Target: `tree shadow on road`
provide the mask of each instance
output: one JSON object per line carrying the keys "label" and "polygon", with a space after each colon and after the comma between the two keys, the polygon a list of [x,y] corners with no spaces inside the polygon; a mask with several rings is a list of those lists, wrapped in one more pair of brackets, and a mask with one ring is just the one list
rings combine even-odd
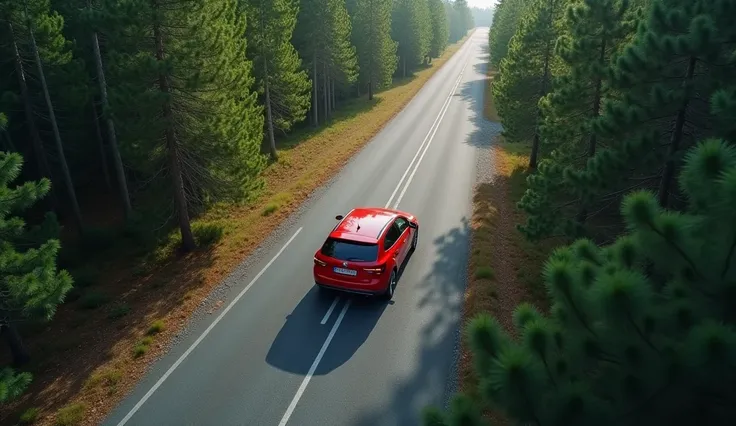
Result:
{"label": "tree shadow on road", "polygon": [[[339,344],[331,345],[313,374],[317,376],[328,374],[348,361],[365,342],[370,335],[385,310],[393,301],[387,302],[378,298],[347,294],[329,291],[323,292],[313,286],[288,316],[284,325],[274,340],[266,356],[267,363],[281,370],[300,375],[306,375],[321,349],[346,302],[351,301],[349,326],[350,332],[341,336]],[[340,298],[326,324],[319,324],[336,297]],[[402,283],[401,278],[414,253],[410,252],[399,271],[399,287]]]}
{"label": "tree shadow on road", "polygon": [[424,277],[415,289],[420,295],[416,309],[431,310],[438,312],[430,321],[423,325],[420,333],[421,343],[415,369],[410,376],[403,378],[396,378],[396,385],[387,397],[390,402],[386,406],[372,408],[356,414],[351,425],[363,426],[414,425],[419,423],[419,415],[423,407],[429,404],[441,404],[455,389],[456,365],[455,361],[459,340],[459,329],[464,294],[470,225],[466,218],[461,226],[454,228],[433,241],[437,251],[437,259],[432,268],[431,272]]}

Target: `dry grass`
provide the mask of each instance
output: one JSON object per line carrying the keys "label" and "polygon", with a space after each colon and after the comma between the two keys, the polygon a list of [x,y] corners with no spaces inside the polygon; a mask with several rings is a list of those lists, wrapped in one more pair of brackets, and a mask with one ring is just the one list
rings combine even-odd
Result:
{"label": "dry grass", "polygon": [[[171,341],[205,297],[243,258],[247,256],[291,213],[317,188],[327,181],[393,117],[408,103],[427,81],[460,47],[463,41],[451,47],[428,68],[417,73],[413,79],[401,81],[392,88],[377,95],[371,104],[363,99],[341,107],[327,127],[293,136],[280,151],[280,160],[264,171],[265,191],[258,199],[246,206],[219,206],[192,225],[203,229],[210,247],[179,257],[174,249],[178,241],[176,232],[158,251],[151,265],[116,265],[114,271],[106,268],[107,278],[97,289],[106,299],[89,297],[84,306],[96,306],[85,311],[75,310],[72,303],[62,306],[51,324],[25,340],[35,359],[29,368],[35,376],[31,387],[22,399],[0,410],[0,424],[14,424],[24,410],[30,407],[38,407],[37,424],[47,426],[61,423],[85,425],[97,425],[146,372],[151,362],[166,352]],[[215,301],[208,313],[213,313],[222,307],[223,301]],[[156,329],[155,339],[146,336],[149,329]],[[103,304],[109,300],[115,300],[115,304]]]}
{"label": "dry grass", "polygon": [[[494,315],[507,331],[513,335],[512,312],[519,303],[529,301],[544,305],[538,292],[541,267],[549,252],[551,245],[530,246],[514,226],[524,220],[524,214],[516,208],[515,204],[525,189],[528,158],[528,147],[508,144],[496,141],[491,150],[495,170],[492,182],[479,184],[475,189],[471,241],[471,255],[468,267],[468,279],[463,316],[463,328],[476,315],[483,312],[489,312]],[[477,380],[472,369],[472,357],[465,339],[461,348],[460,377],[460,390],[478,399]],[[489,411],[485,414],[495,426],[508,424],[501,414]]]}

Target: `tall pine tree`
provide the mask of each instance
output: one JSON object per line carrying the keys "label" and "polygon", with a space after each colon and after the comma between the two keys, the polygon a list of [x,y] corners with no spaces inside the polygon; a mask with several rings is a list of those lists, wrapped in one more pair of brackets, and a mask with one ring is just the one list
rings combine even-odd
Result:
{"label": "tall pine tree", "polygon": [[422,64],[429,53],[432,34],[429,10],[429,6],[426,0],[395,0],[392,18],[392,38],[398,42],[398,52],[401,74],[404,78],[412,71]]}
{"label": "tall pine tree", "polygon": [[530,0],[500,0],[496,7],[493,18],[493,21],[489,31],[489,40],[490,60],[491,64],[494,69],[499,69],[501,61],[508,53],[511,40],[517,29],[524,10]]}
{"label": "tall pine tree", "polygon": [[[729,424],[736,415],[736,405],[730,403],[736,378],[736,299],[733,289],[736,278],[736,222],[732,220],[736,202],[736,149],[719,140],[709,140],[687,154],[679,183],[690,204],[686,212],[675,212],[661,208],[654,192],[638,191],[626,197],[621,209],[629,231],[610,245],[599,248],[586,238],[555,252],[545,264],[544,281],[553,305],[549,315],[543,315],[528,303],[517,306],[513,320],[521,338],[517,341],[508,336],[494,318],[485,313],[473,319],[467,330],[483,398],[522,424],[581,426],[594,425],[609,426]],[[454,424],[481,425],[479,408],[461,395],[448,415],[432,408],[425,413],[425,424],[434,426]],[[464,419],[463,423],[450,423],[451,419]]]}
{"label": "tall pine tree", "polygon": [[191,250],[195,245],[190,224],[192,214],[209,203],[222,200],[241,200],[251,196],[261,183],[258,175],[266,162],[260,151],[263,134],[262,108],[257,105],[257,93],[251,91],[254,81],[251,62],[246,59],[245,16],[239,12],[237,0],[179,0],[164,3],[157,0],[122,0],[113,4],[112,12],[126,20],[111,37],[111,70],[115,70],[115,79],[111,78],[111,92],[115,114],[122,120],[121,134],[127,153],[141,172],[157,178],[164,170],[168,179],[165,189],[172,197],[184,249]]}
{"label": "tall pine tree", "polygon": [[538,105],[540,100],[550,92],[555,71],[559,71],[560,61],[554,50],[555,43],[561,34],[561,22],[568,0],[533,0],[526,11],[518,30],[512,39],[508,55],[502,62],[498,79],[492,87],[499,114],[503,121],[505,137],[511,142],[532,141],[532,149],[529,161],[530,168],[536,169],[541,139],[539,132],[539,127],[542,121],[541,111]]}
{"label": "tall pine tree", "polygon": [[444,51],[449,40],[449,32],[450,30],[448,17],[442,0],[429,0],[429,8],[432,34],[431,39],[429,53],[430,58],[438,58]]}
{"label": "tall pine tree", "polygon": [[304,120],[310,104],[310,84],[307,73],[301,67],[301,61],[295,48],[290,42],[296,23],[299,3],[295,0],[243,0],[245,13],[249,20],[246,35],[248,43],[247,56],[253,63],[261,100],[265,113],[265,121],[271,159],[275,161],[277,157],[275,138],[275,129],[285,132],[289,130],[294,123]]}
{"label": "tall pine tree", "polygon": [[352,38],[357,52],[360,72],[359,79],[360,87],[367,87],[368,99],[372,101],[374,91],[384,89],[390,86],[393,75],[397,67],[397,43],[391,39],[391,19],[393,0],[350,0],[347,4],[349,13],[352,19]]}
{"label": "tall pine tree", "polygon": [[588,206],[592,204],[590,200],[583,200],[575,196],[574,188],[565,178],[565,169],[578,170],[584,168],[587,160],[595,155],[598,143],[610,144],[610,140],[598,141],[598,135],[591,129],[591,123],[601,115],[603,102],[608,99],[611,91],[608,76],[611,59],[620,49],[623,42],[634,32],[636,21],[628,9],[628,1],[617,0],[587,1],[570,5],[564,24],[568,33],[558,41],[557,51],[569,71],[557,79],[554,90],[541,101],[543,116],[540,132],[548,159],[540,161],[538,173],[528,178],[529,188],[519,204],[528,214],[526,225],[522,229],[528,238],[535,239],[545,236],[564,234],[580,237],[580,229],[588,215]]}

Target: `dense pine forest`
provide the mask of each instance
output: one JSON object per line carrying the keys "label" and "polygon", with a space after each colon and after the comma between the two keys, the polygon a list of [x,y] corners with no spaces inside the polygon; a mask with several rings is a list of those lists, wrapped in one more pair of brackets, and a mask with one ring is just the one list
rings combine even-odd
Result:
{"label": "dense pine forest", "polygon": [[547,292],[545,303],[518,305],[513,315],[514,330],[504,329],[493,312],[485,312],[471,320],[464,334],[471,349],[476,387],[455,396],[447,412],[432,408],[425,411],[425,425],[491,425],[490,418],[528,425],[654,425],[733,424],[736,414],[733,402],[736,379],[736,296],[733,291],[736,280],[736,133],[736,33],[731,18],[736,15],[735,0],[501,0],[496,8],[489,36],[493,102],[503,125],[502,142],[529,148],[525,194],[514,201],[527,219],[516,226],[529,243],[560,241],[536,279]]}
{"label": "dense pine forest", "polygon": [[[103,294],[84,289],[97,281],[114,278],[114,262],[159,256],[163,246],[180,255],[197,251],[219,239],[225,231],[216,225],[195,223],[202,215],[246,205],[263,191],[263,172],[281,161],[278,153],[295,145],[302,136],[330,126],[341,112],[374,107],[374,95],[409,80],[466,35],[475,24],[464,0],[69,0],[0,0],[0,249],[0,329],[9,349],[0,377],[0,403],[20,397],[33,378],[23,370],[35,358],[23,342],[24,333],[33,328],[49,329],[59,305],[76,302],[83,313],[108,302]],[[109,309],[110,321],[127,314],[129,307],[120,303]],[[142,260],[135,276],[148,275]],[[282,170],[295,164],[283,163]]]}

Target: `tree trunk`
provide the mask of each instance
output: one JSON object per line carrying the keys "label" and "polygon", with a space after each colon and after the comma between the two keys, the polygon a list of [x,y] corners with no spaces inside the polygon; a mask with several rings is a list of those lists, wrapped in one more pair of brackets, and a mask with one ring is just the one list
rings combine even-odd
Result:
{"label": "tree trunk", "polygon": [[[658,193],[658,199],[659,203],[662,208],[667,208],[669,199],[669,190],[677,167],[674,157],[679,150],[683,135],[683,129],[685,122],[686,114],[690,101],[686,98],[679,110],[676,119],[673,132],[671,137],[665,165]],[[697,62],[697,57],[691,57],[688,63],[685,80],[683,83],[683,89],[693,79],[695,67]]]}
{"label": "tree trunk", "polygon": [[[594,119],[600,115],[602,79],[599,75],[596,78],[593,103],[593,107],[591,113],[591,118]],[[591,132],[589,136],[587,158],[591,158],[595,155],[597,142],[597,137],[595,132]],[[581,203],[581,206],[577,216],[577,222],[582,225],[587,219],[588,212],[584,203]],[[602,40],[599,55],[599,64],[604,65],[606,44],[606,40]]]}
{"label": "tree trunk", "polygon": [[[110,110],[107,87],[97,32],[92,32],[92,39],[96,65],[96,69],[102,104],[103,113],[107,127],[108,144],[116,174],[119,191],[123,204],[125,216],[130,217],[132,209],[125,172],[119,150],[114,122]],[[88,0],[88,7],[91,7],[91,2]]]}
{"label": "tree trunk", "polygon": [[[375,54],[373,33],[374,25],[373,19],[374,15],[371,13],[370,15],[371,21],[369,25],[370,30],[369,33],[369,46],[370,51],[369,54],[368,77],[368,99],[369,101],[373,100],[373,79],[372,81],[373,73],[373,55]],[[373,10],[373,3],[371,0],[369,7],[372,12]]]}
{"label": "tree trunk", "polygon": [[274,162],[278,160],[278,156],[276,148],[272,114],[270,92],[270,85],[268,71],[268,65],[265,56],[263,61],[264,73],[265,102],[266,110],[266,117],[269,141],[269,147],[271,159]]}
{"label": "tree trunk", "polygon": [[313,76],[312,80],[313,84],[313,97],[312,101],[313,123],[313,127],[318,127],[319,123],[318,110],[318,87],[317,60],[317,56],[315,52],[313,55]]}
{"label": "tree trunk", "polygon": [[332,78],[328,76],[326,84],[327,90],[327,109],[331,118],[333,109],[332,102],[332,94],[331,92],[332,88],[331,84]]}
{"label": "tree trunk", "polygon": [[105,152],[105,145],[101,130],[99,122],[98,112],[93,99],[92,104],[92,108],[93,118],[96,135],[98,142],[101,166],[107,190],[110,191],[112,188]]}
{"label": "tree trunk", "polygon": [[65,157],[63,146],[56,119],[53,105],[50,96],[41,60],[35,38],[30,17],[27,10],[27,5],[24,3],[28,28],[31,41],[31,46],[33,51],[46,104],[48,108],[51,125],[59,157],[59,161],[62,171],[72,210],[73,218],[78,230],[82,233],[84,229],[82,218],[71,176]]}
{"label": "tree trunk", "polygon": [[5,341],[12,355],[12,364],[15,369],[26,364],[30,361],[30,355],[24,344],[15,324],[11,323],[0,325],[0,333]]}
{"label": "tree trunk", "polygon": [[[8,22],[15,62],[15,68],[23,101],[25,115],[33,149],[39,169],[39,171],[42,176],[52,180],[52,176],[46,153],[35,122],[33,110],[28,90],[23,64],[14,34],[14,30],[12,24]],[[52,185],[50,192],[50,204],[54,210],[58,210],[58,202],[55,189]]]}
{"label": "tree trunk", "polygon": [[[166,124],[165,134],[167,154],[169,165],[169,172],[171,176],[175,202],[182,241],[182,248],[186,251],[192,251],[196,246],[192,232],[191,227],[186,197],[184,190],[180,160],[179,144],[174,127],[174,121],[173,114],[169,98],[170,88],[167,76],[163,73],[160,73],[158,79],[160,90],[164,95],[167,100],[163,103],[163,119]],[[154,22],[153,29],[154,37],[156,45],[156,59],[161,63],[164,59],[164,51],[163,36],[158,22]],[[155,9],[158,7],[155,1],[153,3]]]}
{"label": "tree trunk", "polygon": [[333,114],[336,109],[336,98],[335,85],[335,81],[333,78],[331,81],[331,91],[330,89],[331,95],[331,107]]}
{"label": "tree trunk", "polygon": [[405,78],[407,77],[406,64],[406,59],[405,57],[406,56],[402,57],[403,69],[403,78]]}
{"label": "tree trunk", "polygon": [[[535,129],[532,150],[530,155],[529,166],[530,170],[536,170],[537,167],[540,143],[539,125],[542,118],[542,110],[537,106],[537,116],[535,122]],[[545,47],[544,65],[542,78],[542,82],[539,99],[540,99],[546,95],[549,75],[549,65],[551,44],[548,40]]]}
{"label": "tree trunk", "polygon": [[329,115],[328,93],[327,72],[327,65],[326,62],[323,66],[323,95],[324,111],[324,115],[325,121],[328,119]]}

